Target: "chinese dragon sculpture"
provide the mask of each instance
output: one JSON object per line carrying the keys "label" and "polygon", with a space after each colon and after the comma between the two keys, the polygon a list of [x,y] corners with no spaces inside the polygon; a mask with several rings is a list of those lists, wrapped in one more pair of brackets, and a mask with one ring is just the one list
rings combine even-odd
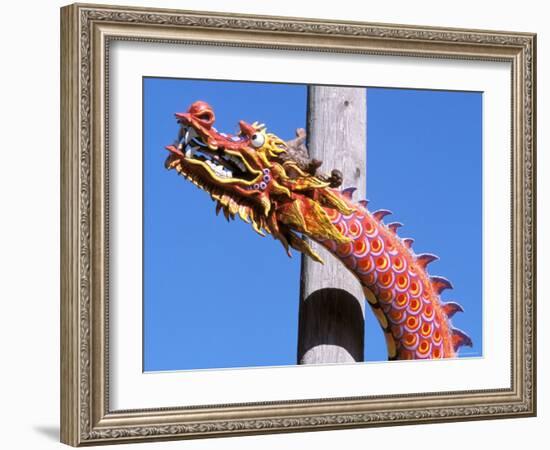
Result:
{"label": "chinese dragon sculpture", "polygon": [[438,258],[431,254],[415,254],[412,249],[413,240],[399,237],[396,232],[399,223],[383,224],[383,218],[391,213],[387,210],[369,211],[365,200],[356,203],[352,201],[353,188],[338,190],[342,175],[334,169],[331,176],[316,175],[320,161],[309,160],[304,145],[305,136],[302,130],[293,141],[287,142],[268,132],[263,124],[239,122],[240,132],[236,135],[221,133],[214,128],[215,114],[211,106],[201,100],[191,105],[187,112],[175,114],[180,128],[176,143],[165,148],[170,152],[165,164],[167,169],[173,169],[209,194],[216,203],[216,213],[222,212],[228,220],[237,216],[250,223],[255,231],[264,236],[265,231],[281,242],[289,255],[291,247],[322,263],[321,258],[300,235],[306,236],[324,246],[356,276],[385,334],[389,360],[454,358],[462,345],[472,346],[472,341],[464,332],[452,326],[450,318],[462,309],[458,303],[441,301],[440,293],[453,286],[446,278],[428,275],[427,265]]}

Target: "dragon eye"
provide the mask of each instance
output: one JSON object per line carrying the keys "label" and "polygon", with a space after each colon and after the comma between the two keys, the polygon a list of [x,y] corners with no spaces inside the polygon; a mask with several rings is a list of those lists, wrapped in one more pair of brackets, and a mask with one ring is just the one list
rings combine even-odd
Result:
{"label": "dragon eye", "polygon": [[251,143],[253,147],[258,148],[265,144],[265,137],[263,134],[259,133],[256,133],[251,136],[250,144]]}

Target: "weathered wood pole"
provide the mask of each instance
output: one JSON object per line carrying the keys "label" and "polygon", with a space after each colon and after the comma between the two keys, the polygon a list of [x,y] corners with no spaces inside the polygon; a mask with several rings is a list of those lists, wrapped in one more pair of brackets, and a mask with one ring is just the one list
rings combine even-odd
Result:
{"label": "weathered wood pole", "polygon": [[[306,256],[302,256],[298,343],[298,364],[338,363],[364,361],[364,294],[357,279],[327,251],[314,242],[309,242],[325,261],[324,265],[315,262]],[[308,91],[307,146],[311,157],[324,162],[320,170],[329,173],[333,169],[339,169],[343,175],[343,187],[357,187],[356,199],[366,198],[366,88],[310,86]]]}

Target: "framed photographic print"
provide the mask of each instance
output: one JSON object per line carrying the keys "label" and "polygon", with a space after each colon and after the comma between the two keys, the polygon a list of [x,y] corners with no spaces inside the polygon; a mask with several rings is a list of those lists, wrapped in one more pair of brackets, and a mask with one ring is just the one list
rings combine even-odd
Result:
{"label": "framed photographic print", "polygon": [[529,416],[536,414],[535,283],[535,136],[536,36],[532,34],[121,7],[76,4],[61,9],[62,211],[61,440],[73,446],[95,444]]}

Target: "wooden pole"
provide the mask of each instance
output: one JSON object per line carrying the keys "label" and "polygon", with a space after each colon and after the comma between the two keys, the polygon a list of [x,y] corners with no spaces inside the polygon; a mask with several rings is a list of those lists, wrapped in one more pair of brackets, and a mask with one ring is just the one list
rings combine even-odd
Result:
{"label": "wooden pole", "polygon": [[[301,290],[298,341],[298,364],[309,364],[355,362],[364,360],[364,313],[365,303],[363,291],[357,279],[327,251],[314,242],[309,243],[325,260],[324,266],[302,255]],[[343,175],[343,187],[357,187],[356,199],[366,198],[366,88],[310,86],[308,91],[307,146],[311,157],[323,161],[321,171],[329,172],[333,169],[339,169]]]}

